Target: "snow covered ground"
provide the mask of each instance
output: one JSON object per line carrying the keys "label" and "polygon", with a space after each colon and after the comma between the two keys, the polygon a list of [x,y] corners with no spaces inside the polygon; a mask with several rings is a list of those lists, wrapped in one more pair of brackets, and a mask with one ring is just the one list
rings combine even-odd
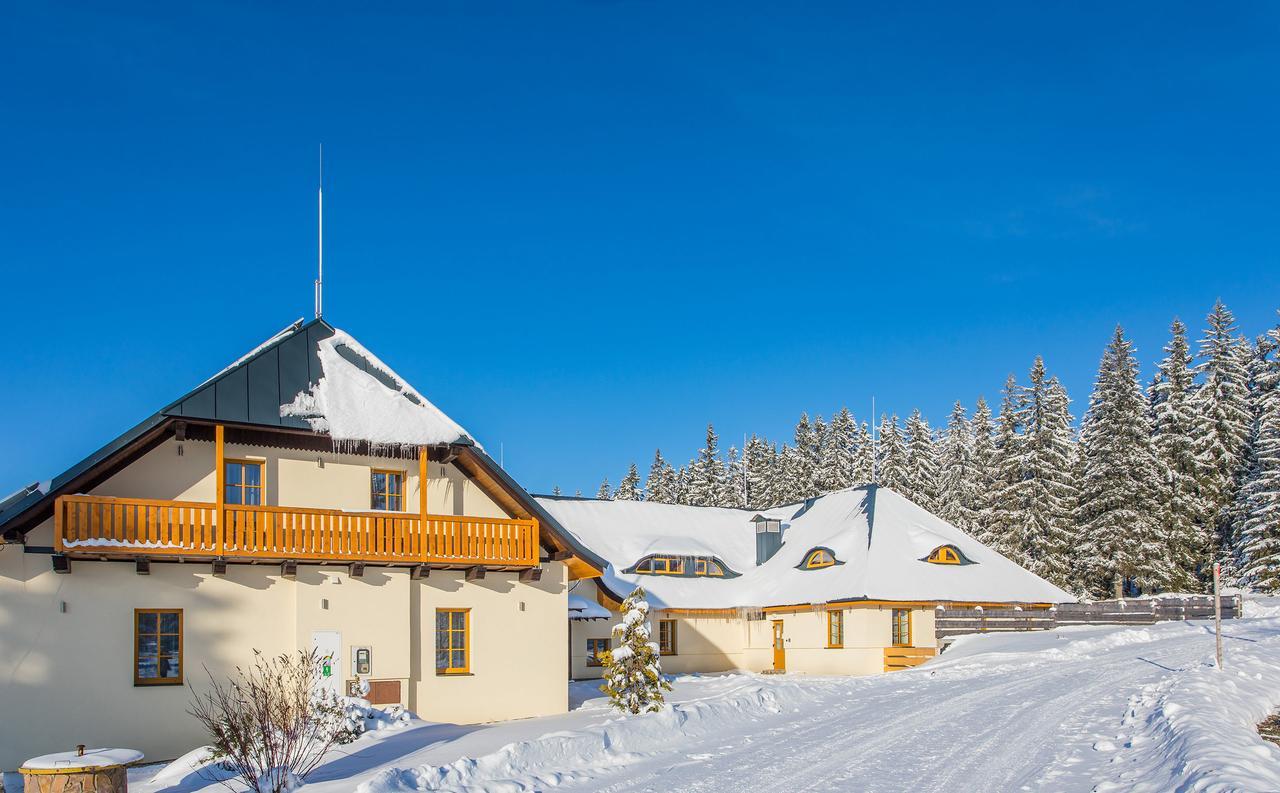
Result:
{"label": "snow covered ground", "polygon": [[[574,711],[560,716],[475,727],[415,722],[406,728],[381,730],[340,749],[308,779],[307,793],[389,793],[419,790],[481,791],[570,790],[614,791],[827,790],[1059,790],[1063,791],[1280,790],[1280,749],[1259,739],[1253,725],[1280,704],[1280,601],[1250,604],[1253,617],[1225,622],[1226,669],[1214,669],[1212,623],[1166,623],[1153,626],[1068,628],[1050,632],[962,637],[946,654],[914,670],[863,678],[733,675],[677,678],[665,712],[622,719],[609,713],[590,683],[573,684]],[[134,770],[130,788],[137,793],[217,790],[217,782],[172,765],[157,776],[155,767]]]}

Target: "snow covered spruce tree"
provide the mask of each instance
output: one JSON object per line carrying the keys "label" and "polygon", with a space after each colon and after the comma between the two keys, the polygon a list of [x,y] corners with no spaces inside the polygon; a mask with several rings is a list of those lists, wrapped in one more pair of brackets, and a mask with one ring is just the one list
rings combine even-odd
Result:
{"label": "snow covered spruce tree", "polygon": [[1026,500],[1026,480],[1024,468],[1024,439],[1021,432],[1024,421],[1025,397],[1023,389],[1018,385],[1014,376],[1010,373],[1003,390],[1000,411],[998,418],[992,472],[992,484],[988,532],[989,540],[996,550],[1020,564],[1025,564],[1026,560],[1022,558],[1020,535],[1025,518],[1023,511]]}
{"label": "snow covered spruce tree", "polygon": [[1070,588],[1074,576],[1071,554],[1075,544],[1075,510],[1078,494],[1074,468],[1076,449],[1067,393],[1055,376],[1047,379],[1043,359],[1037,355],[1030,374],[1031,385],[1025,390],[1025,433],[1022,446],[1022,468],[1025,479],[1020,524],[1019,557],[1029,570],[1064,588]]}
{"label": "snow covered spruce tree", "polygon": [[825,493],[849,487],[853,484],[855,433],[855,421],[847,408],[843,408],[833,416],[826,430],[826,436],[822,444],[822,453],[817,476],[819,490]]}
{"label": "snow covered spruce tree", "polygon": [[940,517],[967,532],[974,531],[974,505],[976,501],[972,433],[964,406],[958,400],[953,406],[942,442],[939,464],[937,513]]}
{"label": "snow covered spruce tree", "polygon": [[907,445],[907,484],[908,490],[904,495],[927,510],[936,512],[937,500],[937,475],[938,465],[932,431],[919,409],[914,409],[906,423]]}
{"label": "snow covered spruce tree", "polygon": [[882,415],[877,453],[877,484],[904,494],[908,491],[910,484],[908,479],[906,446],[899,425],[898,415],[894,414],[891,418]]}
{"label": "snow covered spruce tree", "polygon": [[717,506],[724,494],[724,464],[720,457],[718,446],[718,437],[712,424],[707,425],[704,447],[700,450],[696,459],[690,462],[688,469],[687,492],[685,503],[697,506]]}
{"label": "snow covered spruce tree", "polygon": [[818,456],[818,441],[807,413],[802,412],[794,432],[794,442],[789,455],[784,455],[784,463],[787,467],[786,476],[789,493],[786,501],[801,501],[817,494],[814,487],[815,475],[815,467]]}
{"label": "snow covered spruce tree", "polygon": [[746,508],[745,473],[745,458],[741,456],[735,446],[731,446],[726,458],[724,473],[722,478],[723,486],[723,491],[718,505],[726,507]]}
{"label": "snow covered spruce tree", "polygon": [[1195,591],[1202,588],[1203,577],[1197,579],[1197,570],[1206,568],[1210,546],[1210,514],[1200,492],[1201,466],[1196,454],[1197,415],[1194,403],[1195,387],[1191,353],[1184,324],[1175,318],[1171,327],[1171,340],[1164,349],[1166,356],[1160,364],[1149,394],[1155,447],[1161,466],[1161,486],[1159,491],[1160,529],[1169,547],[1172,577],[1169,588],[1180,591]]}
{"label": "snow covered spruce tree", "polygon": [[1090,592],[1105,597],[1109,589],[1119,597],[1127,580],[1145,588],[1166,586],[1169,579],[1167,547],[1158,533],[1158,463],[1152,441],[1146,402],[1137,378],[1138,366],[1122,328],[1118,326],[1104,353],[1082,431],[1083,472],[1077,517],[1083,537],[1077,559]]}
{"label": "snow covered spruce tree", "polygon": [[875,462],[874,453],[874,446],[869,428],[865,420],[858,427],[855,439],[851,484],[868,484],[874,481]]}
{"label": "snow covered spruce tree", "polygon": [[659,449],[655,451],[654,459],[651,465],[645,487],[646,495],[646,500],[661,503],[675,503],[675,472],[663,457]]}
{"label": "snow covered spruce tree", "polygon": [[610,500],[612,497],[612,490],[608,479],[606,476],[602,481],[595,498],[599,500]]}
{"label": "snow covered spruce tree", "polygon": [[632,501],[641,500],[643,495],[640,489],[641,482],[636,464],[632,462],[626,474],[620,482],[618,487],[614,492],[612,497],[616,500],[630,500]]}
{"label": "snow covered spruce tree", "polygon": [[1240,495],[1242,519],[1238,525],[1237,560],[1241,583],[1256,590],[1272,593],[1280,592],[1280,357],[1275,357],[1280,346],[1280,328],[1274,328],[1257,345],[1260,354],[1252,382],[1256,419],[1252,439],[1249,471]]}
{"label": "snow covered spruce tree", "polygon": [[620,711],[634,714],[659,711],[664,703],[663,691],[671,690],[670,684],[662,677],[658,644],[651,641],[651,629],[649,621],[649,608],[643,588],[636,588],[622,604],[622,621],[613,628],[613,649],[602,654],[603,680],[601,691],[609,697],[611,706]]}
{"label": "snow covered spruce tree", "polygon": [[766,441],[753,434],[745,446],[744,461],[747,494],[745,506],[755,509],[764,509],[775,505],[773,498],[773,467],[776,453]]}
{"label": "snow covered spruce tree", "polygon": [[1248,345],[1237,333],[1233,315],[1221,301],[1217,301],[1207,318],[1208,327],[1199,345],[1200,363],[1196,371],[1204,378],[1195,395],[1195,407],[1197,416],[1196,455],[1203,467],[1199,486],[1215,528],[1211,539],[1216,556],[1223,560],[1229,553],[1229,510],[1245,472],[1252,415],[1249,410],[1247,381]]}
{"label": "snow covered spruce tree", "polygon": [[994,507],[996,486],[997,454],[994,438],[995,429],[990,409],[984,397],[978,398],[971,423],[973,441],[973,501],[970,505],[972,524],[966,530],[972,531],[977,539],[984,544],[994,546],[995,533],[994,526]]}

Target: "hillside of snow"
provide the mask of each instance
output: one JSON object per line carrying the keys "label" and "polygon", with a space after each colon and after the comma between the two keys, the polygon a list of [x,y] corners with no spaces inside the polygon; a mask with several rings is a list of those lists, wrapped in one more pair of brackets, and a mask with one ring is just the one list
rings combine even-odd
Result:
{"label": "hillside of snow", "polygon": [[[862,678],[732,675],[678,677],[664,712],[623,718],[609,713],[589,682],[570,684],[575,710],[561,716],[485,725],[457,726],[415,721],[405,729],[377,732],[339,749],[308,780],[311,793],[390,793],[425,790],[464,791],[600,790],[633,791],[776,789],[780,779],[788,791],[1009,790],[1066,791],[1280,791],[1280,749],[1259,739],[1253,727],[1280,703],[1280,601],[1252,604],[1258,616],[1224,623],[1225,670],[1213,667],[1214,641],[1210,622],[1165,623],[1151,626],[1070,628],[1047,632],[963,637],[942,656],[914,670]],[[189,768],[137,769],[130,782],[135,793],[214,791],[219,783]]]}

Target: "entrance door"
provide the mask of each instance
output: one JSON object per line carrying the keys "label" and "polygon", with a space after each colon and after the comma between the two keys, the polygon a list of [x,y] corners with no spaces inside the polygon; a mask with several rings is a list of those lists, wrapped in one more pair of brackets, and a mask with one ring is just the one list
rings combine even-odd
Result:
{"label": "entrance door", "polygon": [[774,670],[778,672],[785,672],[784,622],[781,620],[772,621],[773,643],[773,658]]}
{"label": "entrance door", "polygon": [[321,691],[337,696],[342,695],[341,684],[341,644],[340,633],[336,631],[314,631],[312,635],[312,646],[322,663]]}

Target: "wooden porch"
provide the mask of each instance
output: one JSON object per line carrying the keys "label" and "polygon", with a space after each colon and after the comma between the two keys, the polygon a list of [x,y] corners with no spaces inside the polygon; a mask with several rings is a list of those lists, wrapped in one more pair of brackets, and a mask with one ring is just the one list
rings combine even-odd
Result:
{"label": "wooden porch", "polygon": [[84,558],[177,558],[274,562],[330,562],[451,567],[530,568],[539,565],[539,532],[537,520],[504,519],[395,512],[361,512],[270,506],[255,506],[78,495],[67,495],[55,499],[55,553]]}

